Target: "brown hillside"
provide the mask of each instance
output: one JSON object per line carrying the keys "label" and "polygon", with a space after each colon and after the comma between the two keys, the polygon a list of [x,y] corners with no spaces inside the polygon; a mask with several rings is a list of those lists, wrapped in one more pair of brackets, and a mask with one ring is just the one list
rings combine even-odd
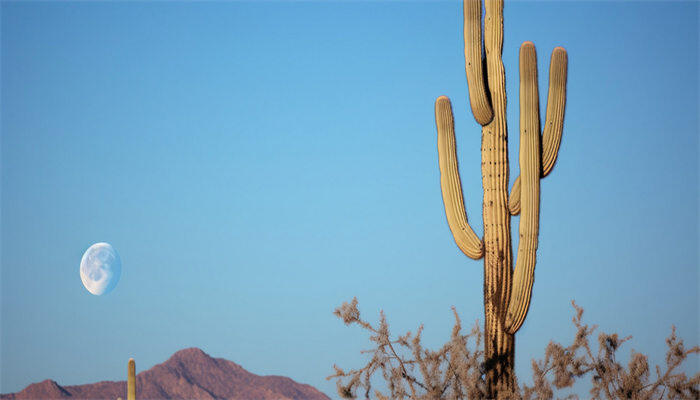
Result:
{"label": "brown hillside", "polygon": [[[166,361],[138,374],[136,378],[137,399],[185,399],[286,400],[326,400],[330,398],[309,385],[297,383],[289,378],[280,376],[260,376],[249,372],[236,363],[220,358],[213,358],[198,348],[188,348],[175,353]],[[50,379],[28,386],[20,392],[0,396],[2,400],[37,399],[107,399],[126,398],[126,381],[106,381],[90,384],[63,387]]]}

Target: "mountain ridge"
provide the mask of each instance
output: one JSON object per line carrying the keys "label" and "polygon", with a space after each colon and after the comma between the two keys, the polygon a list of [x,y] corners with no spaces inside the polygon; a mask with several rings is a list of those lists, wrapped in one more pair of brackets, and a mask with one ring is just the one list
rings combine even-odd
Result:
{"label": "mountain ridge", "polygon": [[[199,348],[192,347],[177,351],[165,361],[137,374],[136,379],[136,398],[140,400],[171,399],[188,399],[273,400],[330,400],[327,396],[312,386],[296,382],[288,377],[273,375],[262,376],[251,373],[238,364],[223,358],[213,358]],[[89,400],[126,398],[126,381],[103,381],[87,384],[62,386],[50,378],[30,385],[18,392],[0,395],[0,400],[43,399],[84,399]]]}

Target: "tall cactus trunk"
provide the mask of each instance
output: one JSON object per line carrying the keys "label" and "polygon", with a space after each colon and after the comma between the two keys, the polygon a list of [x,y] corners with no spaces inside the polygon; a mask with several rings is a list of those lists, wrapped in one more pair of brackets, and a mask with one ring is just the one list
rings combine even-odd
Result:
{"label": "tall cactus trunk", "polygon": [[[482,166],[484,240],[485,253],[484,263],[485,356],[488,398],[496,398],[499,393],[503,393],[513,389],[514,383],[513,369],[515,340],[514,335],[508,334],[503,327],[505,312],[504,304],[508,304],[511,289],[512,267],[512,255],[510,229],[510,214],[508,210],[508,182],[509,174],[506,112],[505,73],[501,57],[503,37],[502,1],[486,0],[486,20],[484,36],[486,58],[488,95],[493,113],[493,118],[489,123],[482,126],[482,142],[481,146]],[[469,4],[465,0],[465,8]]]}
{"label": "tall cactus trunk", "polygon": [[503,326],[505,311],[504,304],[508,304],[510,294],[512,274],[512,255],[507,192],[508,178],[507,137],[505,113],[495,107],[493,121],[482,128],[482,168],[483,186],[484,260],[485,360],[487,385],[489,398],[495,398],[497,392],[512,389],[514,384],[513,368],[515,339],[513,335],[507,333]]}
{"label": "tall cactus trunk", "polygon": [[[508,398],[515,389],[514,358],[515,334],[522,325],[530,305],[538,244],[539,220],[540,180],[550,172],[556,160],[561,138],[565,104],[567,58],[565,49],[557,46],[552,53],[546,123],[544,131],[540,136],[536,49],[531,42],[523,43],[520,50],[520,176],[516,179],[509,198],[508,191],[509,166],[508,159],[505,78],[504,66],[501,58],[503,39],[503,0],[486,0],[484,30],[485,61],[482,56],[481,21],[481,0],[464,0],[465,66],[472,112],[477,122],[482,125],[481,162],[482,168],[484,237],[480,239],[468,224],[457,163],[453,116],[449,99],[443,95],[437,98],[435,107],[442,192],[448,223],[458,246],[468,257],[477,260],[484,256],[485,362],[486,394],[488,398]],[[510,216],[521,214],[517,260],[513,269],[511,239]]]}

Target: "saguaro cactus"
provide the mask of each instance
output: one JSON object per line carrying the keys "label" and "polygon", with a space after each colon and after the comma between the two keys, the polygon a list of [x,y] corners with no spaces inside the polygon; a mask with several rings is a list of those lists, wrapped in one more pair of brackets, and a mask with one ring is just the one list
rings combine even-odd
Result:
{"label": "saguaro cactus", "polygon": [[[540,123],[536,52],[532,42],[524,42],[520,49],[520,175],[515,181],[509,198],[508,189],[509,170],[507,140],[505,74],[501,57],[503,38],[503,0],[485,0],[484,40],[485,62],[482,58],[481,19],[481,0],[464,0],[464,30],[466,71],[471,108],[476,121],[482,126],[481,163],[482,175],[484,236],[481,240],[469,225],[465,209],[457,160],[453,118],[450,100],[445,96],[440,96],[436,101],[435,107],[442,192],[448,223],[458,247],[469,257],[476,260],[484,256],[484,287],[486,379],[489,398],[505,398],[514,388],[514,335],[523,323],[529,307],[533,284],[539,228],[540,179],[550,173],[556,160],[562,133],[566,91],[567,53],[561,46],[554,49],[551,56],[548,99],[544,132],[540,134]],[[517,260],[513,270],[512,259],[510,216],[521,214]]]}
{"label": "saguaro cactus", "polygon": [[128,362],[128,369],[127,392],[127,400],[135,400],[136,398],[135,372],[135,362],[133,358],[130,358]]}

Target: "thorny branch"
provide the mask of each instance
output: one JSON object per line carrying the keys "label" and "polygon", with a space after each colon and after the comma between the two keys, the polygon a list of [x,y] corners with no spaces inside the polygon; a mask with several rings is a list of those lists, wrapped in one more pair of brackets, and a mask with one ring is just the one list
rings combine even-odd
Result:
{"label": "thorny branch", "polygon": [[[421,344],[422,325],[414,336],[409,332],[391,341],[386,317],[382,311],[379,324],[376,328],[361,318],[356,297],[349,303],[345,302],[333,312],[348,325],[357,324],[371,333],[370,339],[377,347],[367,352],[373,354],[366,366],[346,372],[335,365],[335,373],[326,379],[336,379],[338,393],[344,398],[356,398],[357,389],[364,389],[364,397],[369,399],[372,392],[372,376],[380,370],[388,392],[373,391],[377,399],[486,399],[483,351],[479,350],[483,336],[478,324],[467,334],[463,334],[459,316],[454,308],[455,323],[450,341],[436,351],[424,349]],[[597,327],[583,324],[583,309],[571,301],[576,313],[572,320],[577,330],[572,344],[566,347],[553,341],[548,344],[543,361],[532,360],[533,386],[516,384],[516,391],[507,395],[514,399],[553,399],[555,390],[572,387],[576,379],[590,375],[592,386],[589,396],[596,399],[700,399],[700,372],[690,377],[677,370],[691,354],[700,354],[700,347],[685,348],[683,341],[678,338],[674,326],[667,340],[666,367],[664,373],[657,365],[655,381],[651,381],[647,356],[633,351],[626,368],[616,360],[616,353],[631,337],[619,338],[617,334],[599,333],[598,338],[598,351],[594,353],[589,340]],[[579,398],[574,393],[565,398]],[[473,340],[472,351],[469,344]]]}

